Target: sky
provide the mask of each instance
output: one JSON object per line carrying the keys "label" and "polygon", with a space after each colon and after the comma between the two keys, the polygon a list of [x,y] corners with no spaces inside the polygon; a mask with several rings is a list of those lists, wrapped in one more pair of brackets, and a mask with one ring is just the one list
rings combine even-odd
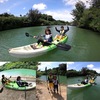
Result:
{"label": "sky", "polygon": [[[72,21],[73,17],[71,14],[72,11],[75,7],[76,2],[80,0],[0,0],[0,14],[6,12],[13,14],[16,16],[19,16],[21,13],[21,15],[25,15],[29,10],[30,9],[37,9],[43,14],[45,14],[52,15],[54,19],[59,20],[68,21]],[[81,0],[79,1],[83,1],[88,9],[89,5],[90,7],[90,1],[92,0]]]}
{"label": "sky", "polygon": [[100,72],[100,62],[39,62],[42,64],[37,67],[42,71],[46,70],[45,69],[46,66],[48,70],[49,69],[52,68],[50,69],[58,67],[59,65],[60,64],[65,63],[63,64],[67,64],[67,70],[74,69],[78,71],[82,69],[82,67],[86,67],[92,70],[94,70],[98,72],[99,74]]}

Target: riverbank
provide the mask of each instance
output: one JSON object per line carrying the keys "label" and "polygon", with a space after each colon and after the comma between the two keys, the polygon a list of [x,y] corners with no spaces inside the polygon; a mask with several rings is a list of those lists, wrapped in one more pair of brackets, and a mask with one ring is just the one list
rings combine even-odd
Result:
{"label": "riverbank", "polygon": [[[40,80],[38,81],[37,79],[36,91],[37,93],[36,98],[37,96],[37,100],[67,100],[67,90],[66,85],[60,85],[59,90],[59,92],[57,93],[52,93],[50,92],[49,94],[49,90],[47,88],[47,83],[44,81]],[[61,88],[61,92],[60,90]]]}

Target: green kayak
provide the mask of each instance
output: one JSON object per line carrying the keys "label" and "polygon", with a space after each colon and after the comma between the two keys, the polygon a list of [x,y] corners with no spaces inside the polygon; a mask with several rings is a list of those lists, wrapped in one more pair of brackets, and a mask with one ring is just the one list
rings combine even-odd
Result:
{"label": "green kayak", "polygon": [[52,45],[46,46],[41,47],[41,46],[35,49],[32,48],[32,44],[33,45],[37,44],[35,43],[24,46],[13,48],[9,49],[9,54],[12,56],[19,58],[27,58],[39,56],[43,54],[56,48],[58,47],[56,45],[59,43],[65,43],[67,41],[68,37],[66,36],[63,37],[63,38],[59,40],[60,39],[54,39],[52,43],[50,44]]}
{"label": "green kayak", "polygon": [[22,90],[22,91],[26,90],[30,90],[36,87],[36,82],[26,82],[30,85],[27,86],[19,87],[17,83],[15,82],[11,82],[7,85],[4,86],[7,88],[17,90]]}

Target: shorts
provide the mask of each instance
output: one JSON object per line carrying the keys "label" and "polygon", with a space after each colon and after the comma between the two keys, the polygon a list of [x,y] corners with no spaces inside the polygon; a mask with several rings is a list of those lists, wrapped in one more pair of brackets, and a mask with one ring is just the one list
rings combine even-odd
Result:
{"label": "shorts", "polygon": [[49,83],[49,88],[53,88],[53,83]]}

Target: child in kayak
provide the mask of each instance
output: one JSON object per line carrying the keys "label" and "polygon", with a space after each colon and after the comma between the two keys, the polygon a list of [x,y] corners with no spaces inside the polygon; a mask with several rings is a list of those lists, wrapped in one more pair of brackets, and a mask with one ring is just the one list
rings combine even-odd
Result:
{"label": "child in kayak", "polygon": [[66,30],[65,31],[64,26],[63,27],[62,25],[60,30],[57,29],[57,27],[55,27],[55,30],[61,34],[57,35],[56,35],[55,39],[59,39],[59,40],[63,38],[64,35],[65,37],[65,33],[70,30],[69,29],[68,25]]}
{"label": "child in kayak", "polygon": [[58,84],[59,84],[56,76],[55,75],[53,80],[54,88],[54,94],[56,90],[58,94]]}
{"label": "child in kayak", "polygon": [[[42,46],[47,46],[51,45],[52,40],[53,42],[52,35],[52,34],[50,30],[48,29],[49,30],[45,30],[45,35],[41,35],[41,37],[45,38],[44,39],[40,38],[37,42],[37,44],[33,45],[31,45],[31,47],[36,48],[37,48],[37,47],[41,42]],[[35,39],[37,36],[34,36]]]}
{"label": "child in kayak", "polygon": [[30,85],[26,82],[22,81],[20,76],[18,76],[16,80],[16,82],[20,88],[21,87],[29,86]]}

